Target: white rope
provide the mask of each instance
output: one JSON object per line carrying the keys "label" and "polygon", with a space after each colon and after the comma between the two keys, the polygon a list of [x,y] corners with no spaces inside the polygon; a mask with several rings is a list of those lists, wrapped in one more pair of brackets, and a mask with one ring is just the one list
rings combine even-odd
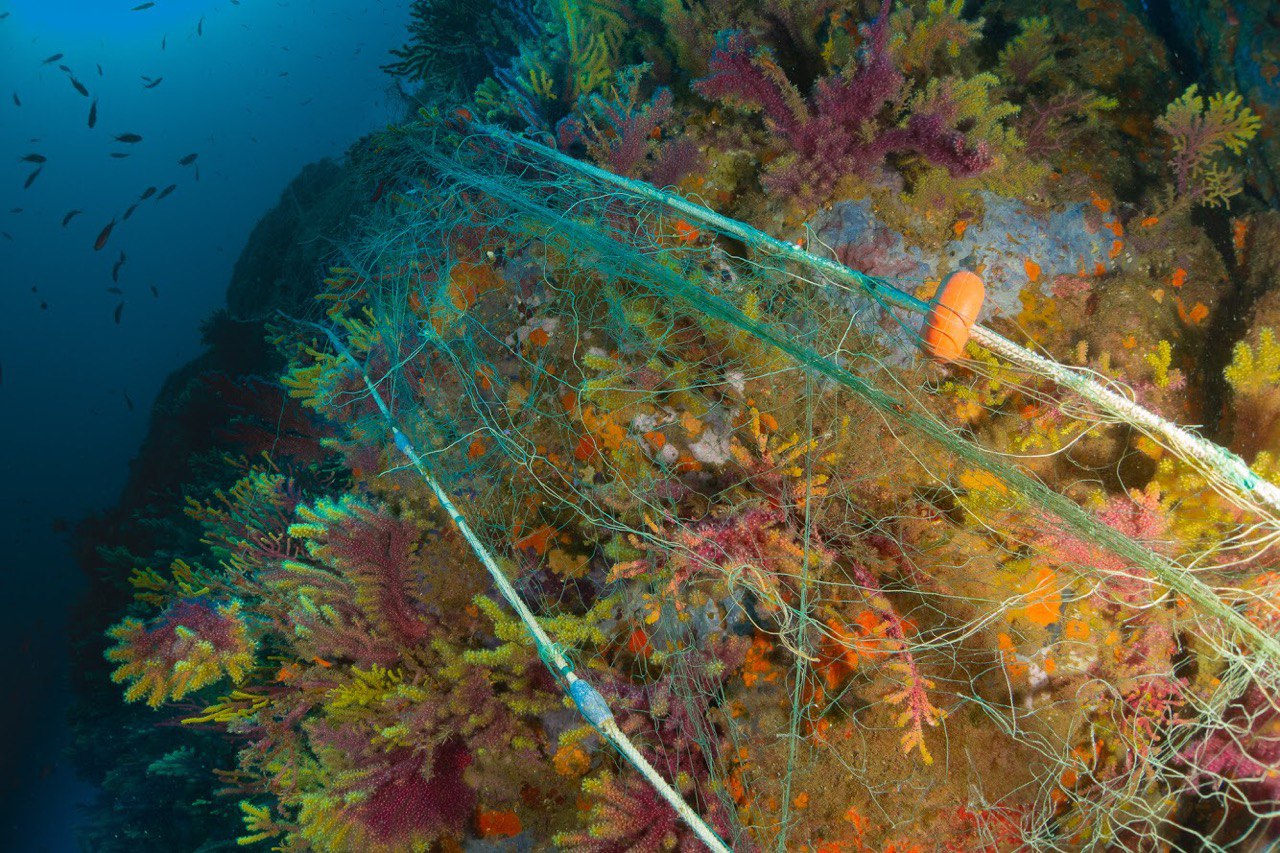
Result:
{"label": "white rope", "polygon": [[534,640],[540,655],[558,681],[563,681],[566,691],[584,718],[636,768],[702,841],[715,853],[730,853],[730,849],[647,760],[618,725],[604,697],[587,682],[576,675],[569,660],[541,626],[488,549],[481,541],[443,487],[432,474],[412,443],[403,432],[363,367],[331,330],[323,326],[311,324],[325,333],[337,351],[354,365],[391,430],[395,444],[431,489],[441,506],[489,573],[502,596],[517,614]]}
{"label": "white rope", "polygon": [[[1146,409],[1081,372],[1041,356],[978,324],[971,329],[971,340],[1005,360],[1049,378],[1137,428],[1175,454],[1200,468],[1211,480],[1225,488],[1236,505],[1260,516],[1280,534],[1280,487],[1260,477],[1236,454]],[[626,178],[501,129],[485,127],[483,133],[650,201],[659,203],[692,220],[783,258],[805,264],[837,282],[855,285],[882,302],[924,314],[930,309],[930,304],[892,286],[886,281],[849,268],[718,213],[703,206],[640,181]]]}

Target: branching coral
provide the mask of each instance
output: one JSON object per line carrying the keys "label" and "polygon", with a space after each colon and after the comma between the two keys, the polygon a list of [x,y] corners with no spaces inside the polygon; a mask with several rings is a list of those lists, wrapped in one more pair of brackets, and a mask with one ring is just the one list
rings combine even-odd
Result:
{"label": "branching coral", "polygon": [[1243,695],[1232,704],[1227,716],[1227,726],[1213,730],[1198,739],[1182,753],[1182,758],[1192,770],[1187,782],[1189,786],[1204,786],[1223,796],[1232,808],[1239,808],[1244,812],[1235,819],[1246,826],[1260,819],[1268,838],[1280,837],[1280,821],[1276,817],[1280,809],[1280,701],[1257,683],[1249,685]]}
{"label": "branching coral", "polygon": [[438,0],[415,0],[410,7],[409,43],[390,52],[397,60],[382,67],[390,74],[421,83],[428,97],[442,99],[468,97],[477,85],[496,68],[511,59],[521,39],[536,35],[540,29],[538,19],[540,12],[538,0],[486,0],[479,4],[460,4]]}
{"label": "branching coral", "polygon": [[626,39],[629,9],[623,4],[614,2],[588,2],[584,0],[548,0],[549,14],[541,38],[524,43],[514,61],[494,70],[493,76],[477,90],[476,103],[485,118],[515,117],[533,127],[551,129],[583,97],[603,91],[633,49]]}
{"label": "branching coral", "polygon": [[1272,328],[1263,328],[1256,334],[1256,342],[1240,341],[1234,347],[1232,360],[1224,372],[1224,377],[1232,391],[1232,414],[1234,437],[1233,447],[1249,459],[1261,451],[1280,452],[1280,386],[1280,345]]}
{"label": "branching coral", "polygon": [[1172,156],[1169,163],[1174,175],[1174,194],[1177,200],[1192,204],[1223,205],[1241,190],[1241,178],[1221,159],[1224,153],[1239,154],[1261,128],[1261,119],[1247,107],[1243,106],[1242,98],[1235,92],[1214,94],[1206,100],[1199,95],[1197,85],[1192,84],[1156,121],[1156,126],[1170,137]]}
{"label": "branching coral", "polygon": [[660,86],[646,102],[640,96],[641,82],[648,66],[637,66],[622,72],[609,98],[595,92],[580,100],[573,114],[561,120],[556,129],[559,146],[565,149],[579,143],[584,143],[592,159],[618,174],[633,175],[641,172],[641,163],[651,157],[654,162],[645,165],[642,175],[661,185],[672,183],[694,168],[698,160],[697,147],[687,140],[675,140],[665,145],[659,145],[663,127],[673,115],[673,96],[669,89]]}
{"label": "branching coral", "polygon": [[109,634],[118,644],[106,652],[107,660],[121,664],[111,675],[115,682],[131,682],[124,695],[128,702],[144,698],[150,706],[157,707],[167,700],[174,700],[228,677],[235,682],[241,681],[254,663],[254,647],[237,601],[215,604],[204,600],[183,598],[175,601],[148,623],[129,617],[110,630]]}
{"label": "branching coral", "polygon": [[[723,837],[730,837],[730,814],[709,783],[716,755],[709,741],[717,735],[706,728],[706,713],[726,672],[742,661],[743,643],[733,640],[716,640],[706,652],[690,651],[659,680],[640,689],[620,681],[603,686],[620,716],[620,725],[634,738],[641,739],[646,757],[692,802],[697,803],[711,826]],[[622,777],[605,768],[584,780],[583,789],[591,804],[586,829],[559,834],[555,841],[567,849],[609,853],[628,851],[697,850],[703,846],[665,801],[633,773]],[[735,845],[751,850],[751,844]]]}
{"label": "branching coral", "polygon": [[[904,77],[889,47],[890,24],[888,0],[866,34],[865,55],[855,66],[818,80],[809,99],[801,95],[768,49],[758,47],[751,36],[741,31],[724,32],[709,63],[710,74],[694,84],[699,94],[763,113],[766,124],[786,142],[785,153],[767,169],[766,186],[774,191],[809,200],[825,197],[843,176],[874,176],[889,155],[911,153],[957,177],[973,176],[993,167],[995,155],[989,142],[967,128],[979,123],[990,130],[1009,112],[988,102],[985,96],[995,79],[985,74],[968,80],[946,79],[934,81],[925,92],[907,98]],[[974,112],[979,103],[988,109]]]}

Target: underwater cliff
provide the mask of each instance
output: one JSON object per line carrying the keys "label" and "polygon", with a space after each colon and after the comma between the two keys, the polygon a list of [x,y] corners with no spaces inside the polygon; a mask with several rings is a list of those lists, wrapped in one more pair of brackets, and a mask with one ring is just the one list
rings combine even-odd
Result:
{"label": "underwater cliff", "polygon": [[77,552],[91,589],[77,605],[75,759],[101,795],[83,835],[90,850],[808,850],[1265,850],[1280,838],[1280,227],[1274,114],[1280,21],[1265,2],[926,0],[416,0],[404,42],[384,68],[414,103],[403,120],[302,171],[250,235],[234,268],[225,306],[204,324],[205,354],[169,377],[119,505],[79,523]]}

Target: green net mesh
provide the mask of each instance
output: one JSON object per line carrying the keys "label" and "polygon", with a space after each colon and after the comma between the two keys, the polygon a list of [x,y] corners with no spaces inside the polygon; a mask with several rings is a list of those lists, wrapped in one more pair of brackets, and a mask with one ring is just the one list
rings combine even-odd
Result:
{"label": "green net mesh", "polygon": [[[971,348],[963,365],[943,367],[918,356],[920,317],[869,290],[677,214],[665,206],[490,136],[416,127],[380,139],[396,187],[325,283],[326,322],[360,363],[392,415],[520,593],[656,767],[735,849],[881,850],[903,838],[932,838],[960,849],[1227,848],[1277,814],[1280,577],[1267,550],[1273,526],[1234,507],[1194,467],[1049,383]],[[291,390],[371,450],[366,478],[427,513],[433,501],[391,445],[389,426],[358,376],[319,334],[295,348]],[[626,808],[652,796],[620,761],[582,787],[596,828],[558,836],[564,849],[605,849]],[[600,739],[576,723],[558,733],[557,773],[583,774]],[[504,641],[530,642],[507,611],[485,603]],[[892,280],[891,285],[926,299],[935,283]],[[807,250],[830,258],[830,248],[811,238]]]}

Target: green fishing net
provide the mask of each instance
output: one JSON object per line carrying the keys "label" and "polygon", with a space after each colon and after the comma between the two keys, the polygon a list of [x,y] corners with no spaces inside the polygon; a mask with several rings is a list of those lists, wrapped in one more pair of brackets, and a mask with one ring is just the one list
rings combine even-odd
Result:
{"label": "green fishing net", "polygon": [[[500,134],[431,124],[403,128],[378,139],[393,187],[327,279],[318,321],[341,341],[388,409],[382,413],[354,368],[318,331],[293,344],[292,391],[373,454],[359,478],[425,512],[435,504],[390,438],[398,427],[580,676],[595,685],[652,764],[734,849],[1226,849],[1274,818],[1280,713],[1280,578],[1270,551],[1274,525],[1235,506],[1196,466],[1054,384],[971,347],[961,364],[943,366],[920,355],[920,315],[909,309],[938,283],[839,276],[748,232],[694,220],[653,193],[634,192]],[[553,728],[555,773],[582,783],[586,828],[559,834],[562,849],[621,849],[653,797],[641,777],[577,720]],[[504,642],[529,644],[518,622],[491,597],[484,605]],[[833,251],[810,234],[803,250],[830,261]],[[479,562],[465,559],[448,571],[483,575]],[[697,850],[690,836],[671,834],[669,844]]]}

